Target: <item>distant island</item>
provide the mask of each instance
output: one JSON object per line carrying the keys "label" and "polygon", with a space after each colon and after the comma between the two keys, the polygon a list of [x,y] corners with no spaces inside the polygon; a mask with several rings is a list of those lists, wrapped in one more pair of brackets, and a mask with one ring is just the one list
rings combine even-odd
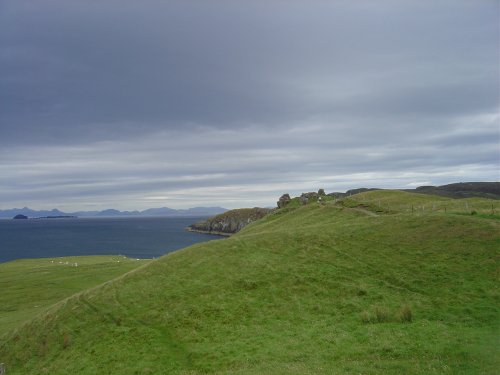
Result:
{"label": "distant island", "polygon": [[[73,218],[77,218],[77,216],[69,215],[58,215],[56,216],[49,216],[33,217],[30,219],[62,219]],[[17,220],[20,219],[29,219],[29,217],[25,215],[21,214],[18,214],[12,218]]]}
{"label": "distant island", "polygon": [[100,211],[90,211],[64,212],[57,209],[47,210],[34,210],[27,207],[22,208],[17,208],[0,210],[0,218],[12,218],[18,215],[26,216],[26,218],[65,218],[88,217],[208,217],[226,212],[227,208],[217,207],[197,207],[185,209],[174,209],[166,207],[156,208],[152,208],[140,211],[121,211],[114,209],[108,209]]}
{"label": "distant island", "polygon": [[59,215],[57,216],[45,216],[35,218],[37,219],[61,219],[74,218],[78,218],[77,216],[69,215]]}

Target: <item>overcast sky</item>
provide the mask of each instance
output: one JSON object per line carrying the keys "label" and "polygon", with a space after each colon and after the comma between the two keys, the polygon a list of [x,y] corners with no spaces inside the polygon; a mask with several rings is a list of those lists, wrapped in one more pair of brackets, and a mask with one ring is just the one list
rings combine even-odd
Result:
{"label": "overcast sky", "polygon": [[463,181],[499,181],[499,2],[495,0],[336,1],[140,0],[0,0],[0,209],[16,207],[82,209],[215,206],[232,207],[273,206],[282,193],[298,194],[323,188],[328,192],[360,187],[406,188],[429,184],[437,185]]}

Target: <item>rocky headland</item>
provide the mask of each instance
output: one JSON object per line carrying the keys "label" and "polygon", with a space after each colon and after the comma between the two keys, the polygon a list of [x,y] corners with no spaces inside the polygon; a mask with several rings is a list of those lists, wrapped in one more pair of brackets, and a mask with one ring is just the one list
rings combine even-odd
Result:
{"label": "rocky headland", "polygon": [[229,236],[239,231],[252,222],[262,218],[272,211],[272,209],[254,207],[256,208],[247,208],[231,210],[221,214],[211,217],[206,220],[190,225],[186,230],[197,232],[221,235]]}

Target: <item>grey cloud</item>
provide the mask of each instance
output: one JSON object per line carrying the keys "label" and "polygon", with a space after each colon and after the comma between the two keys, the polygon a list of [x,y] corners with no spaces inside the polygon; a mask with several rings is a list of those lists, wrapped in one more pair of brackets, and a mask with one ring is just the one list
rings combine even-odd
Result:
{"label": "grey cloud", "polygon": [[[0,2],[0,179],[0,202],[76,202],[83,200],[97,204],[116,199],[144,205],[150,203],[146,196],[165,196],[185,204],[184,191],[209,197],[212,190],[226,203],[251,202],[254,190],[268,192],[260,195],[264,202],[288,186],[304,188],[316,183],[332,189],[351,188],[342,178],[335,180],[331,176],[351,176],[351,183],[399,186],[420,180],[445,183],[461,179],[496,179],[495,167],[498,163],[498,4],[493,1],[380,1],[375,4],[370,1],[171,1],[8,1]],[[372,174],[378,178],[357,179]]]}
{"label": "grey cloud", "polygon": [[[134,194],[136,205],[138,200],[151,195],[170,197],[169,203],[178,200],[185,204],[185,193],[193,191],[208,199],[212,190],[222,187],[227,187],[228,196],[216,198],[222,203],[241,194],[247,199],[262,199],[259,204],[270,205],[281,191],[292,189],[310,189],[321,185],[332,191],[342,181],[334,176],[351,175],[353,181],[371,183],[379,186],[382,181],[356,181],[356,175],[371,171],[378,176],[401,176],[400,183],[411,183],[413,178],[403,176],[409,172],[440,176],[434,170],[437,164],[441,169],[441,173],[456,169],[456,165],[481,165],[484,170],[494,170],[495,166],[487,164],[495,155],[496,149],[489,141],[476,150],[476,145],[460,146],[453,145],[435,152],[435,145],[422,142],[410,142],[392,146],[382,145],[376,146],[347,144],[342,147],[318,147],[314,137],[311,141],[304,139],[302,134],[292,131],[282,131],[280,140],[266,139],[264,129],[254,129],[254,133],[234,132],[224,132],[225,142],[237,145],[241,148],[220,148],[220,133],[208,132],[198,134],[205,144],[196,143],[189,147],[189,136],[174,138],[166,134],[157,134],[154,141],[149,138],[137,139],[129,144],[107,142],[80,149],[76,148],[71,151],[54,149],[49,151],[32,149],[22,157],[15,158],[0,169],[0,174],[13,176],[11,181],[3,184],[2,199],[11,200],[32,196],[50,200],[75,197],[128,196]],[[267,197],[260,194],[256,197],[253,192],[256,187],[269,191]],[[179,152],[183,147],[182,162],[178,162]],[[65,161],[58,161],[61,154],[67,156]]]}

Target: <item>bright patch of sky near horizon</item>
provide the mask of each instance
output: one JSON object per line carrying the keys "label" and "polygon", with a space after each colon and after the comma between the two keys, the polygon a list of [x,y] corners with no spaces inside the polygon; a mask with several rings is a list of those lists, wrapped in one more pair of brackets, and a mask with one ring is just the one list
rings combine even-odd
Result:
{"label": "bright patch of sky near horizon", "polygon": [[0,0],[0,209],[27,206],[37,209],[58,208],[66,211],[109,208],[138,209],[164,206],[182,208],[204,205],[228,207],[271,206],[284,191],[292,194],[324,188],[329,192],[359,187],[400,188],[465,181],[499,181],[499,3],[493,0],[465,1],[279,1],[131,1]]}

